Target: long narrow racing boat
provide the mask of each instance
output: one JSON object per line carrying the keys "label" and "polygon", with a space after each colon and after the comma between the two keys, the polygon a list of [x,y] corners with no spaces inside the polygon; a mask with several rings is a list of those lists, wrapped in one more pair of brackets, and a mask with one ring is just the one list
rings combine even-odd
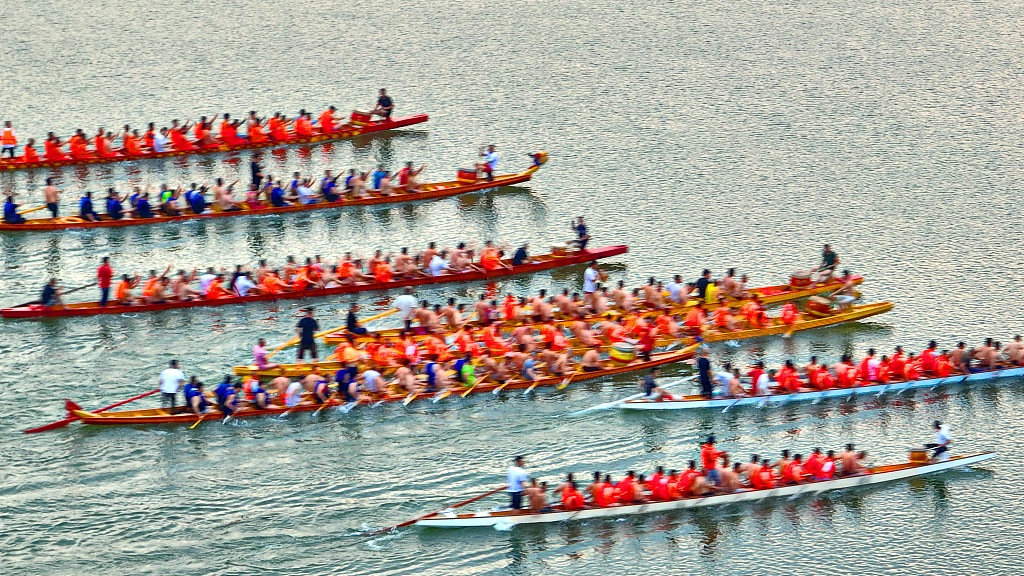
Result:
{"label": "long narrow racing boat", "polygon": [[654,401],[639,399],[627,400],[618,405],[620,409],[637,411],[658,410],[676,410],[714,408],[728,408],[736,406],[765,405],[769,403],[785,404],[790,402],[819,401],[831,398],[850,399],[854,397],[872,394],[879,397],[886,393],[900,393],[909,390],[964,384],[970,384],[1001,379],[1024,377],[1024,367],[1008,367],[963,375],[959,374],[941,378],[929,377],[909,381],[905,380],[846,388],[834,388],[826,390],[764,395],[739,398],[707,398],[697,395],[690,395]]}
{"label": "long narrow racing boat", "polygon": [[[551,376],[532,381],[515,379],[502,384],[491,381],[478,381],[474,387],[453,389],[448,396],[457,398],[474,394],[508,390],[522,390],[534,387],[555,387],[566,386],[571,383],[608,377],[677,362],[692,357],[699,344],[694,344],[685,348],[652,355],[651,361],[635,360],[627,364],[613,366],[603,370],[588,372],[578,372],[565,376]],[[198,421],[222,420],[227,416],[213,407],[200,417],[179,406],[173,411],[163,408],[111,411],[98,413],[86,411],[69,399],[64,403],[70,417],[77,417],[87,425],[136,425],[193,424]],[[245,408],[239,410],[231,417],[237,419],[279,415],[298,412],[314,412],[334,407],[346,412],[359,405],[375,405],[379,403],[410,402],[441,398],[444,392],[425,392],[413,395],[388,390],[384,395],[362,396],[358,402],[347,404],[333,398],[324,404],[306,403],[291,407],[277,406],[265,409]]]}
{"label": "long narrow racing boat", "polygon": [[422,184],[415,192],[402,192],[386,196],[374,195],[356,198],[349,195],[332,202],[321,201],[313,204],[296,204],[276,207],[263,200],[258,208],[251,208],[245,203],[240,204],[241,210],[221,211],[212,206],[202,213],[197,214],[183,209],[181,215],[169,216],[157,213],[151,218],[124,218],[112,221],[106,214],[99,215],[98,221],[88,221],[76,216],[67,216],[55,218],[30,218],[19,224],[0,222],[0,231],[15,232],[32,232],[74,229],[124,227],[245,216],[258,216],[327,210],[335,210],[348,207],[410,202],[441,199],[477,191],[522,183],[530,180],[534,173],[549,159],[546,152],[531,153],[532,165],[520,172],[494,176],[491,180],[468,175],[452,181]]}
{"label": "long narrow racing boat", "polygon": [[[751,328],[733,331],[705,331],[699,338],[694,336],[683,336],[679,338],[662,337],[657,340],[657,345],[670,347],[687,346],[697,343],[747,339],[796,332],[860,320],[872,316],[888,312],[894,306],[890,301],[852,306],[849,310],[836,312],[823,318],[802,312],[793,324],[785,324],[777,319],[773,319],[777,324],[755,329]],[[309,374],[315,369],[326,374],[342,368],[342,362],[334,360],[326,360],[313,364],[281,364],[275,368],[262,370],[253,365],[242,365],[233,367],[235,375],[253,375],[263,379],[281,376],[297,377]]]}
{"label": "long narrow racing boat", "polygon": [[427,528],[457,528],[510,526],[524,524],[542,524],[658,513],[702,507],[749,502],[785,497],[794,498],[803,494],[814,495],[824,492],[892,482],[977,464],[994,458],[998,455],[992,451],[951,457],[944,461],[932,462],[910,462],[868,468],[868,474],[757,490],[752,489],[730,494],[720,494],[674,500],[604,507],[588,506],[581,510],[565,510],[559,505],[553,506],[550,512],[535,513],[528,511],[507,509],[484,512],[457,513],[449,510],[423,517],[415,522],[416,526]]}
{"label": "long narrow racing boat", "polygon": [[[756,295],[764,305],[774,305],[806,298],[835,290],[837,286],[841,285],[841,281],[834,279],[833,280],[807,287],[793,287],[788,284],[759,287],[749,290],[751,297]],[[666,311],[647,309],[636,312],[646,318],[653,318],[665,312],[675,316],[684,316],[698,301],[694,299],[683,305],[675,304]],[[336,345],[348,340],[348,332],[344,329],[324,335],[323,341],[329,345]],[[497,324],[502,328],[511,328],[524,325],[539,329],[542,323],[509,321],[502,320]],[[587,315],[582,320],[591,323],[606,319],[610,316],[622,315],[621,311],[614,309],[602,315]],[[384,337],[397,337],[401,331],[401,328],[374,331]],[[555,322],[556,326],[565,326],[574,322],[575,318],[556,318]],[[727,301],[727,305],[737,309],[750,300],[747,299]],[[705,304],[705,310],[712,311],[719,307],[719,303]],[[852,276],[851,280],[858,286],[863,282],[863,276]]]}
{"label": "long narrow racing boat", "polygon": [[419,286],[461,282],[490,281],[495,279],[571,266],[626,253],[628,249],[624,244],[567,253],[563,256],[548,254],[532,257],[533,262],[512,267],[511,260],[502,260],[506,267],[490,271],[478,269],[435,276],[422,276],[396,279],[386,283],[377,281],[356,283],[329,288],[317,288],[305,290],[214,299],[176,300],[153,304],[114,305],[100,306],[98,302],[74,303],[59,307],[48,307],[36,304],[0,309],[0,318],[34,319],[161,311],[173,309],[216,306],[306,298],[315,298],[369,291],[384,291],[407,286]]}
{"label": "long narrow racing boat", "polygon": [[117,153],[106,156],[93,156],[77,159],[70,157],[64,160],[42,160],[27,163],[22,157],[11,159],[0,159],[0,172],[41,168],[53,168],[76,165],[100,164],[188,156],[300,145],[320,144],[395,129],[426,122],[430,118],[425,113],[398,117],[382,121],[350,121],[336,127],[334,131],[326,134],[317,134],[305,137],[294,135],[290,138],[282,140],[270,138],[262,142],[247,142],[235,145],[228,145],[219,143],[184,151],[172,150],[159,153],[145,152],[135,155],[128,155]]}

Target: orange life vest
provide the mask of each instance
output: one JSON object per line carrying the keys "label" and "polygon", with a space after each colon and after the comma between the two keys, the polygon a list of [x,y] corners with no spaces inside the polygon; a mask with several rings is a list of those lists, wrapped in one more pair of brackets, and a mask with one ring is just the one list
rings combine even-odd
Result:
{"label": "orange life vest", "polygon": [[24,149],[22,160],[25,162],[39,162],[39,157],[37,151],[33,147],[26,145]]}
{"label": "orange life vest", "polygon": [[13,146],[17,144],[17,140],[15,136],[13,128],[4,127],[0,132],[0,145],[9,146]]}

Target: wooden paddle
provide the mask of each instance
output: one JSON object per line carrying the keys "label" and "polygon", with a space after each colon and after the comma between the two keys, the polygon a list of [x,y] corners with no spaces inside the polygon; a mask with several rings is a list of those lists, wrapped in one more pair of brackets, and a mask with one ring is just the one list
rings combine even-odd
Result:
{"label": "wooden paddle", "polygon": [[324,403],[322,403],[320,407],[314,412],[314,416],[320,413],[320,411],[327,407],[331,400],[336,396],[337,396],[338,392],[333,392]]}
{"label": "wooden paddle", "polygon": [[363,532],[362,535],[366,536],[379,534],[394,531],[414,524],[419,521],[437,516],[447,510],[461,507],[507,489],[508,485],[505,485],[477,496],[468,499],[443,509],[420,516],[393,526],[371,531]]}
{"label": "wooden paddle", "polygon": [[[287,348],[295,346],[300,342],[301,338],[295,337],[271,351],[267,356],[268,360],[281,351]],[[385,317],[399,311],[396,309],[392,309],[364,319],[359,322],[365,324]],[[330,334],[346,328],[344,325],[319,332],[314,334],[314,338],[318,339]]]}
{"label": "wooden paddle", "polygon": [[28,214],[48,208],[45,204],[40,206],[36,207],[19,211],[17,213],[20,215]]}
{"label": "wooden paddle", "polygon": [[[29,434],[47,431],[65,427],[69,424],[80,419],[78,416],[70,415],[62,420],[57,421],[38,427],[24,430],[23,433]],[[92,411],[92,413],[101,413],[156,393],[160,391],[158,388]]]}
{"label": "wooden paddle", "polygon": [[575,370],[575,372],[564,379],[556,388],[556,390],[562,390],[567,387],[574,377],[579,374],[583,372],[582,368]]}
{"label": "wooden paddle", "polygon": [[197,427],[203,420],[203,419],[202,415],[200,415],[197,421],[191,426],[190,426],[189,430],[191,430]]}

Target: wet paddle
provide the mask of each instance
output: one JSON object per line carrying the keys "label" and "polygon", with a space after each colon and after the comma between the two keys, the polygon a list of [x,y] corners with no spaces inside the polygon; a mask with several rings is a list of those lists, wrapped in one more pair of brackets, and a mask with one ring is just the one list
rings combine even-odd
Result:
{"label": "wet paddle", "polygon": [[189,430],[191,430],[195,428],[203,421],[203,418],[201,415],[194,424],[190,426]]}
{"label": "wet paddle", "polygon": [[570,384],[574,377],[583,372],[582,368],[578,369],[572,374],[566,377],[562,382],[557,385],[556,390],[562,390],[566,388]]}
{"label": "wet paddle", "polygon": [[[34,428],[24,430],[23,433],[29,434],[47,431],[65,427],[71,423],[80,419],[78,416],[71,415],[61,420]],[[95,410],[91,411],[93,413],[101,413],[159,392],[158,388]],[[67,399],[66,402],[71,402]]]}
{"label": "wet paddle", "polygon": [[366,536],[380,534],[394,531],[414,524],[419,521],[437,516],[447,510],[458,508],[469,504],[487,497],[506,489],[506,485],[465,500],[443,509],[432,512],[392,526],[376,530],[363,532],[362,535]]}

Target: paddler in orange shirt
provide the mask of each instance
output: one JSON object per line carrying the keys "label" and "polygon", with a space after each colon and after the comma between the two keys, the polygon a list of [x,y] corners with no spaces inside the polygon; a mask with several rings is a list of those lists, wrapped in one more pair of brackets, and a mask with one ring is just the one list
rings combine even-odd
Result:
{"label": "paddler in orange shirt", "polygon": [[724,301],[724,298],[719,300],[719,307],[713,312],[713,316],[716,327],[722,331],[736,331],[736,326],[731,309]]}
{"label": "paddler in orange shirt", "polygon": [[126,131],[122,136],[122,153],[126,156],[133,157],[140,156],[142,153],[140,142],[140,137],[137,130],[134,130],[130,133]]}
{"label": "paddler in orange shirt", "polygon": [[35,139],[29,138],[26,143],[23,150],[23,154],[20,162],[29,163],[39,162],[40,158],[36,149],[35,148]]}
{"label": "paddler in orange shirt", "polygon": [[744,317],[751,328],[760,328],[764,326],[767,317],[763,306],[759,297],[755,294],[754,297],[740,308],[740,312]]}
{"label": "paddler in orange shirt", "polygon": [[267,122],[268,131],[271,138],[277,141],[287,141],[290,137],[287,127],[280,113],[278,112],[273,115]]}
{"label": "paddler in orange shirt", "polygon": [[131,279],[127,274],[123,274],[116,288],[114,302],[120,305],[129,305],[134,303],[135,299],[131,291],[134,288],[139,284],[140,278],[137,274]]}
{"label": "paddler in orange shirt", "polygon": [[154,142],[157,131],[155,127],[155,123],[150,122],[148,125],[147,131],[143,134],[142,138],[142,142],[143,142],[148,151],[152,151],[154,146]]}
{"label": "paddler in orange shirt", "polygon": [[219,115],[214,116],[211,120],[207,120],[207,116],[202,116],[195,125],[193,133],[194,135],[194,144],[199,147],[206,147],[215,145],[218,143],[212,134],[212,125]]}
{"label": "paddler in orange shirt", "polygon": [[269,139],[264,130],[264,126],[258,118],[254,118],[249,120],[248,129],[248,138],[251,143],[266,143]]}
{"label": "paddler in orange shirt", "polygon": [[224,274],[217,274],[216,279],[208,285],[205,298],[209,300],[214,300],[234,297],[234,294],[225,289],[223,284],[224,282]]}
{"label": "paddler in orange shirt", "polygon": [[225,113],[223,117],[224,118],[220,124],[220,139],[222,143],[231,146],[236,146],[246,143],[243,139],[238,136],[237,130],[240,123],[231,120],[229,114]]}
{"label": "paddler in orange shirt", "polygon": [[294,130],[297,137],[305,138],[313,136],[314,132],[310,114],[302,111],[299,116],[294,122]]}
{"label": "paddler in orange shirt", "polygon": [[655,328],[658,334],[674,337],[679,336],[679,328],[678,324],[670,314],[662,313],[655,319]]}
{"label": "paddler in orange shirt", "polygon": [[62,146],[65,144],[52,132],[50,132],[44,144],[44,156],[46,160],[51,162],[58,161],[64,161],[70,158],[62,152]]}
{"label": "paddler in orange shirt", "polygon": [[491,271],[503,268],[508,268],[501,261],[501,259],[504,254],[503,252],[492,247],[486,247],[481,251],[480,264],[483,269],[487,271]]}
{"label": "paddler in orange shirt", "polygon": [[318,120],[321,134],[332,134],[335,130],[335,126],[334,113],[337,111],[334,105],[328,107],[325,111],[321,113]]}
{"label": "paddler in orange shirt", "polygon": [[185,125],[178,127],[178,120],[174,120],[171,127],[168,132],[173,148],[177,151],[188,151],[195,150],[196,146],[188,140],[187,133],[190,127],[187,121]]}
{"label": "paddler in orange shirt", "polygon": [[694,307],[689,310],[684,320],[684,326],[692,330],[701,331],[706,320],[706,313],[703,302],[698,302]]}
{"label": "paddler in orange shirt", "polygon": [[273,294],[277,294],[285,291],[289,291],[293,288],[291,285],[286,283],[280,278],[278,270],[272,270],[265,275],[261,281],[261,284],[266,293]]}

